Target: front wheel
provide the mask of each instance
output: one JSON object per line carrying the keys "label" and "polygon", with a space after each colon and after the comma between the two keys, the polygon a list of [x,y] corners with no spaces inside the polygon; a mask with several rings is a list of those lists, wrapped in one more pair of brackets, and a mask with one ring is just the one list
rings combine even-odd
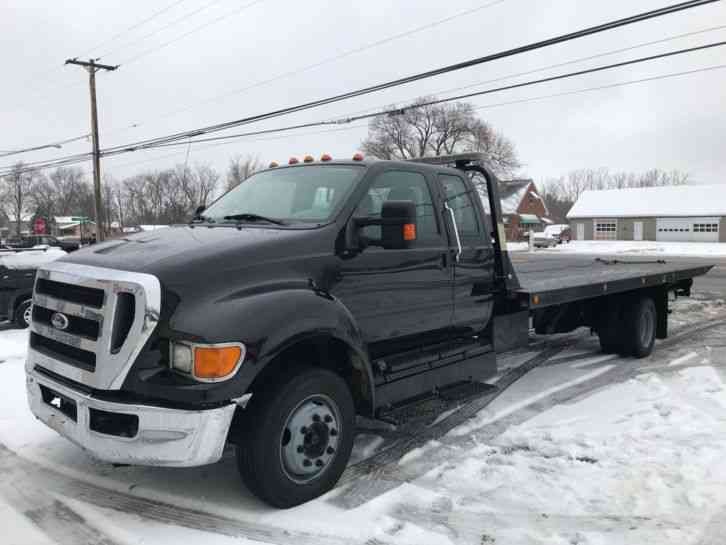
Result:
{"label": "front wheel", "polygon": [[16,309],[14,319],[15,324],[20,328],[24,329],[30,326],[32,319],[32,300],[28,299],[20,303]]}
{"label": "front wheel", "polygon": [[304,368],[275,381],[268,382],[268,387],[255,392],[242,417],[236,440],[238,468],[244,482],[253,493],[267,503],[279,508],[289,508],[320,496],[333,487],[346,467],[353,444],[355,410],[352,396],[346,382],[338,375],[329,370],[318,368]]}

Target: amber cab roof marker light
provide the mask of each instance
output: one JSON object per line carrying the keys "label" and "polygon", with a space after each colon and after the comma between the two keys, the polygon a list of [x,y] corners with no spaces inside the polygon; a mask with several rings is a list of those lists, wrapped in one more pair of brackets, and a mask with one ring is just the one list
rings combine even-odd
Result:
{"label": "amber cab roof marker light", "polygon": [[275,168],[279,166],[279,163],[275,161],[270,162],[268,169],[269,168]]}
{"label": "amber cab roof marker light", "polygon": [[310,155],[306,155],[304,158],[304,162],[306,163],[310,163],[314,162],[314,157]]}

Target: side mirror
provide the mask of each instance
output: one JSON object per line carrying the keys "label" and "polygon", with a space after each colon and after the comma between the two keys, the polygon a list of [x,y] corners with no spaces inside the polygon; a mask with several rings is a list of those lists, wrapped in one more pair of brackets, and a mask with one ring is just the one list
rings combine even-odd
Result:
{"label": "side mirror", "polygon": [[[382,204],[381,218],[353,218],[353,224],[355,232],[352,238],[358,243],[351,244],[359,249],[369,245],[381,246],[386,249],[408,249],[417,238],[416,225],[416,204],[412,201],[387,201]],[[358,232],[365,226],[381,226],[381,239],[372,239],[359,236]]]}
{"label": "side mirror", "polygon": [[206,206],[205,205],[201,205],[197,207],[194,214],[194,217],[198,217],[199,216],[206,210]]}

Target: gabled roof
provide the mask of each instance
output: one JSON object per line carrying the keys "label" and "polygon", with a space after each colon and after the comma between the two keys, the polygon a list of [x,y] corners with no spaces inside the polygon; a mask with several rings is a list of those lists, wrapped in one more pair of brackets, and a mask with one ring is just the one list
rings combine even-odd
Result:
{"label": "gabled roof", "polygon": [[642,188],[634,188],[583,192],[568,213],[566,218],[651,217],[719,216],[726,216],[726,183],[717,185],[690,185]]}
{"label": "gabled roof", "polygon": [[500,197],[502,210],[502,214],[516,214],[519,207],[526,193],[527,189],[532,182],[532,179],[515,179],[517,180],[500,181],[499,188]]}

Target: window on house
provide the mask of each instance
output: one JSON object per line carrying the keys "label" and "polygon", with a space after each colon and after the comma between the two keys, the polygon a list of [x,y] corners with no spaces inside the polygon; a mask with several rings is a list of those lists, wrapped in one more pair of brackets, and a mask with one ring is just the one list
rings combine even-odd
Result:
{"label": "window on house", "polygon": [[594,228],[594,240],[617,240],[617,220],[596,220]]}

